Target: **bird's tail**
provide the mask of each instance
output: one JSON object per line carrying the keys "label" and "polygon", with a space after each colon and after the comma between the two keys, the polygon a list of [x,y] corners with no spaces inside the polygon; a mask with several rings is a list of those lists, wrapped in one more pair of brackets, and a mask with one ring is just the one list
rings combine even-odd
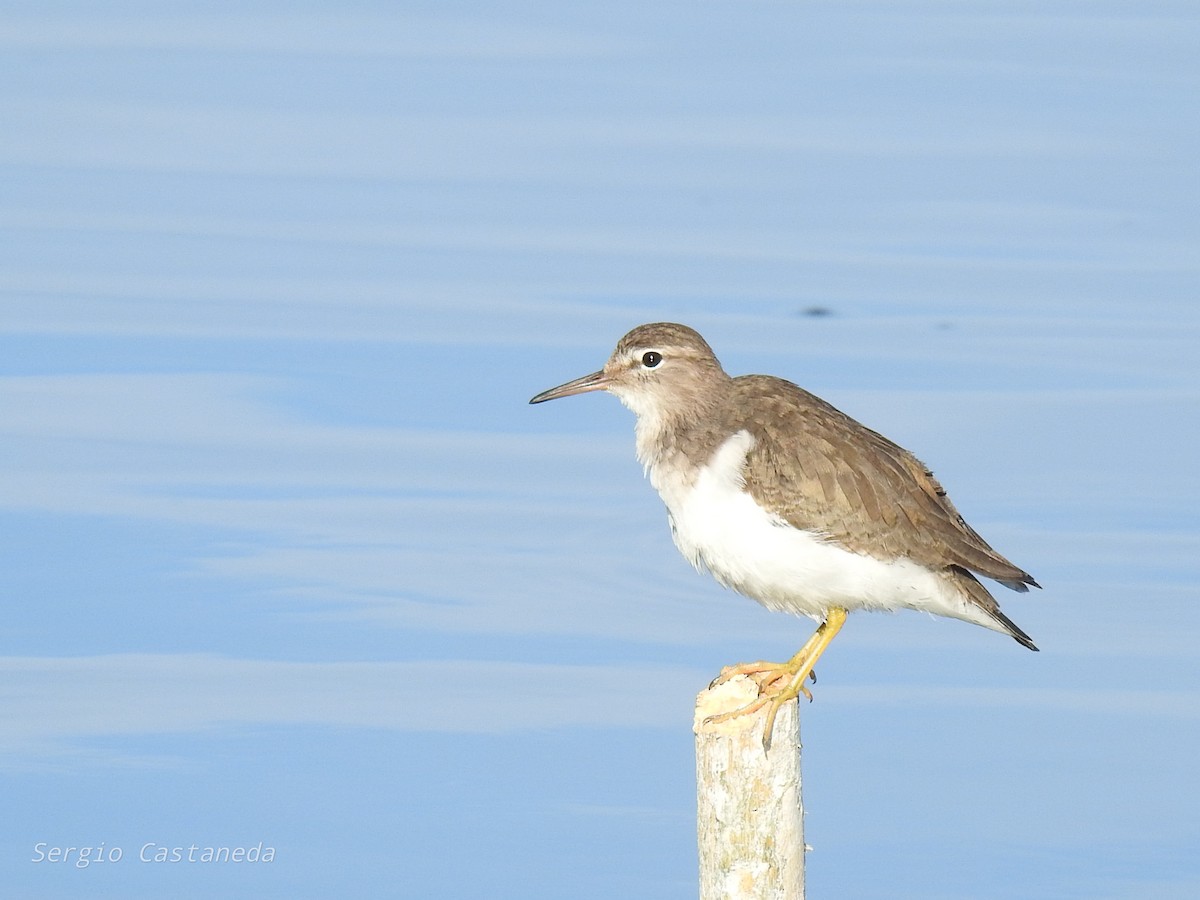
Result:
{"label": "bird's tail", "polygon": [[[1001,611],[997,602],[984,585],[970,571],[958,566],[951,566],[947,573],[967,595],[970,601],[980,608],[994,621],[999,625],[1001,630],[1008,634],[1021,644],[1031,650],[1039,651],[1031,637],[1013,622]],[[1031,578],[1028,583],[1034,583]]]}

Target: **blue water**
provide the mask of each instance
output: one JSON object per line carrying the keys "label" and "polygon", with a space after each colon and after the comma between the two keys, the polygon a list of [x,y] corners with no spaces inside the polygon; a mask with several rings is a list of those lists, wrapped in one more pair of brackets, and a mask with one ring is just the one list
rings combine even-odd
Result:
{"label": "blue water", "polygon": [[[622,333],[645,320],[681,320],[702,330],[730,372],[771,372],[804,384],[932,464],[969,521],[1045,587],[1000,601],[1043,650],[1035,655],[984,629],[912,615],[854,617],[821,664],[815,703],[802,710],[810,897],[1187,897],[1200,893],[1193,753],[1200,734],[1200,528],[1195,451],[1200,421],[1196,57],[1200,20],[1191,4],[676,3],[373,6],[62,4],[0,14],[0,589],[7,602],[2,634],[0,879],[21,896],[691,897],[695,895],[691,698],[724,663],[791,654],[813,625],[772,615],[693,573],[672,548],[662,509],[633,456],[631,414],[601,395],[529,408],[533,393],[598,368]],[[141,863],[144,846],[273,846],[271,863]],[[36,848],[100,846],[123,857],[103,864],[34,862]]]}

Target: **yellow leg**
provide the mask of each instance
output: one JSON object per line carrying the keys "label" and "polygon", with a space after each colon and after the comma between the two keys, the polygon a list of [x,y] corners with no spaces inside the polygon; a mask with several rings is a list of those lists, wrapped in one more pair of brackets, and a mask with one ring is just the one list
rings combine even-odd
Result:
{"label": "yellow leg", "polygon": [[[816,646],[825,627],[824,622],[800,650],[786,663],[771,662],[762,660],[754,662],[741,663],[723,668],[720,675],[710,684],[710,688],[722,684],[739,675],[747,675],[759,685],[760,696],[779,680],[794,673]],[[744,708],[714,717],[714,721],[723,721],[762,708],[760,703],[752,709]],[[801,691],[811,702],[812,696],[807,687],[801,686]]]}
{"label": "yellow leg", "polygon": [[719,722],[756,712],[770,704],[763,737],[764,750],[769,749],[774,722],[779,708],[802,693],[811,700],[812,696],[804,683],[811,675],[817,661],[843,626],[847,614],[844,608],[834,607],[827,612],[826,619],[800,650],[786,663],[757,662],[741,664],[724,669],[714,684],[722,683],[737,675],[749,675],[759,686],[759,695],[756,700],[739,709],[711,717],[710,722]]}

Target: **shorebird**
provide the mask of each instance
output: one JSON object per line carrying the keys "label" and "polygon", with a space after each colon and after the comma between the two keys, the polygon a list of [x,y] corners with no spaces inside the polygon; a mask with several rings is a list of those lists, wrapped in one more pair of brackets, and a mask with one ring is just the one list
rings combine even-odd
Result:
{"label": "shorebird", "polygon": [[802,694],[813,699],[805,681],[851,611],[912,609],[963,620],[1006,634],[1031,650],[1038,650],[1030,637],[1008,618],[976,575],[984,576],[1021,593],[1037,585],[1033,578],[994,550],[966,523],[930,470],[911,453],[790,381],[763,375],[728,376],[701,334],[683,324],[642,324],[624,336],[602,369],[536,395],[531,404],[602,389],[612,394],[636,414],[636,453],[666,506],[674,543],[695,568],[772,610],[807,616],[821,622],[814,635],[785,663],[753,662],[724,668],[718,682],[742,673],[757,681],[758,699],[715,720],[754,713],[769,705],[763,744],[769,743],[776,712],[782,704]]}

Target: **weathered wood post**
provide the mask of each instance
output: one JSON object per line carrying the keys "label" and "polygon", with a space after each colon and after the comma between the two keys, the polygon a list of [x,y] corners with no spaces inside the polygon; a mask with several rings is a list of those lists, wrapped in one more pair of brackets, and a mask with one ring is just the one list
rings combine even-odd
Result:
{"label": "weathered wood post", "polygon": [[779,709],[769,752],[764,752],[762,741],[766,710],[705,726],[706,717],[733,710],[752,702],[759,692],[755,683],[742,675],[697,695],[694,729],[696,740],[700,900],[803,900],[805,858],[797,701],[792,700]]}

